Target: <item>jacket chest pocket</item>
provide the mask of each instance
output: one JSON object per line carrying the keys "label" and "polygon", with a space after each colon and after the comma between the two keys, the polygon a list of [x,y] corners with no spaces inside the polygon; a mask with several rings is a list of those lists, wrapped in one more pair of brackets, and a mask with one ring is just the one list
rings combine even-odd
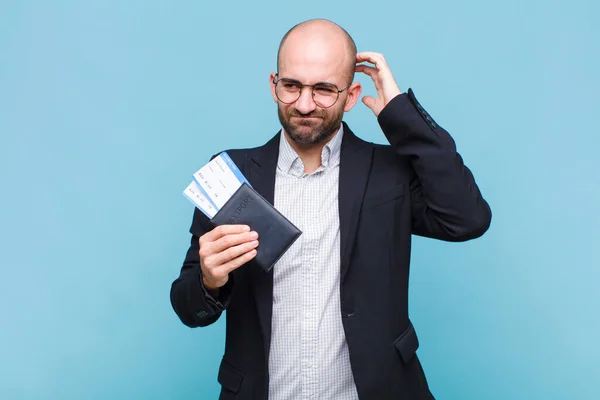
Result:
{"label": "jacket chest pocket", "polygon": [[389,187],[384,190],[371,194],[365,195],[365,198],[363,200],[361,209],[362,211],[380,206],[396,200],[407,195],[406,184],[398,184],[393,186]]}

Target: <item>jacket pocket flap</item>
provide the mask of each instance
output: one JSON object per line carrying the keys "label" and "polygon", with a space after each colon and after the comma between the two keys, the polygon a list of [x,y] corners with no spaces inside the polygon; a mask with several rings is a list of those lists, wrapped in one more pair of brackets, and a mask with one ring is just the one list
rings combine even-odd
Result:
{"label": "jacket pocket flap", "polygon": [[394,341],[394,345],[400,354],[402,359],[404,363],[408,363],[411,359],[415,353],[419,346],[418,339],[413,325],[409,320],[409,325],[407,329]]}
{"label": "jacket pocket flap", "polygon": [[361,209],[364,210],[382,205],[389,202],[406,195],[406,185],[402,184],[398,184],[381,191],[378,193],[366,195],[363,201]]}
{"label": "jacket pocket flap", "polygon": [[236,393],[239,391],[243,380],[243,376],[242,372],[235,367],[228,363],[227,361],[223,360],[219,369],[218,376],[217,380],[224,388],[233,392]]}

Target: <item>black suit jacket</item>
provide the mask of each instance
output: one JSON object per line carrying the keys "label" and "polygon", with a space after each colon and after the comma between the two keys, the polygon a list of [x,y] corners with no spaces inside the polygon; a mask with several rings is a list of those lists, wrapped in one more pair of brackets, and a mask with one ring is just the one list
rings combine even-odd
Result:
{"label": "black suit jacket", "polygon": [[[349,349],[352,372],[360,399],[433,399],[416,353],[418,340],[408,314],[408,294],[409,264],[412,234],[448,241],[464,241],[481,236],[488,229],[492,212],[481,194],[469,169],[464,165],[451,136],[432,119],[410,91],[393,99],[378,116],[378,122],[391,145],[377,145],[360,140],[345,124],[341,150],[339,185],[339,209],[341,244],[341,316]],[[222,399],[266,399],[268,392],[268,360],[271,332],[273,274],[264,272],[251,262],[234,271],[228,283],[221,291],[218,299],[214,299],[204,290],[199,272],[199,237],[212,228],[207,218],[196,209],[191,227],[192,239],[180,275],[172,284],[171,297],[173,308],[184,324],[191,327],[206,326],[215,322],[226,308],[226,347],[218,375]],[[273,204],[279,133],[264,146],[241,150],[228,150],[229,154],[253,186],[265,198]]]}

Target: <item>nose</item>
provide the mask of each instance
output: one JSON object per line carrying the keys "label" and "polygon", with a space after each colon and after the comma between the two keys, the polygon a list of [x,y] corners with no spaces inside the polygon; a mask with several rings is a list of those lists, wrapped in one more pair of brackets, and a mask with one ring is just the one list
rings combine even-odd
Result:
{"label": "nose", "polygon": [[300,96],[296,102],[295,107],[297,111],[303,114],[308,114],[313,111],[317,108],[317,106],[312,96],[312,87],[304,87],[301,92]]}

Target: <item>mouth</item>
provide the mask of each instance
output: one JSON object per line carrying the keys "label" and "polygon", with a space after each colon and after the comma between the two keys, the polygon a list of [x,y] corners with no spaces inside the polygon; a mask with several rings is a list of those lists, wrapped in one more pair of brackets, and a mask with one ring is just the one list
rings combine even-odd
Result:
{"label": "mouth", "polygon": [[318,117],[312,117],[296,116],[292,116],[292,118],[294,118],[298,119],[302,121],[316,121],[322,119]]}

